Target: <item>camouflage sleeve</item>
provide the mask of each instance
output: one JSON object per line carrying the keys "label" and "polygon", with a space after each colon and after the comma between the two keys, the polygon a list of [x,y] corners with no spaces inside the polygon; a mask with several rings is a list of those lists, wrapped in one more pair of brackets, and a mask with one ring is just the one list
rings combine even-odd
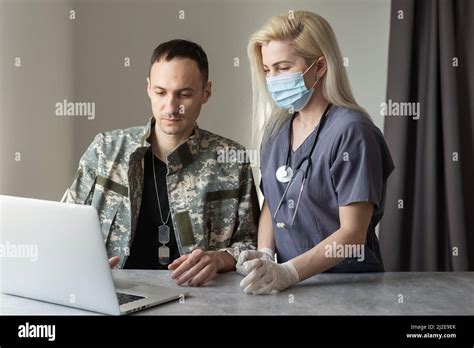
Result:
{"label": "camouflage sleeve", "polygon": [[71,186],[67,189],[60,202],[82,204],[91,204],[90,199],[91,199],[97,174],[98,160],[98,150],[102,141],[102,134],[98,134],[80,159],[79,166],[73,180]]}
{"label": "camouflage sleeve", "polygon": [[256,249],[258,222],[260,211],[259,204],[251,167],[249,163],[244,163],[241,172],[241,180],[239,196],[238,215],[238,222],[233,234],[230,247],[221,250],[231,253],[237,261],[237,259],[242,251],[252,249]]}

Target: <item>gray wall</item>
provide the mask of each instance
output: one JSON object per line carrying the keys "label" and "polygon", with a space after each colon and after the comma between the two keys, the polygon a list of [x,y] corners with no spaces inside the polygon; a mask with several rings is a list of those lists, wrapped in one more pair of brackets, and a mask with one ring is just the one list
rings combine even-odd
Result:
{"label": "gray wall", "polygon": [[[44,2],[0,1],[0,194],[4,194],[51,199],[57,199],[59,194],[71,179],[72,168],[76,166],[75,148],[73,126],[70,119],[54,117],[54,104],[61,99],[74,99],[74,86],[77,82],[73,73],[73,26],[66,20],[64,15],[68,7],[66,2]],[[15,67],[15,60],[18,56],[21,60],[21,67]]]}
{"label": "gray wall", "polygon": [[[7,194],[57,200],[69,185],[80,157],[97,132],[145,124],[152,111],[145,90],[149,58],[153,50],[159,43],[174,38],[183,38],[195,41],[202,45],[208,55],[210,64],[210,78],[213,82],[213,95],[208,104],[203,107],[199,121],[200,126],[240,142],[251,147],[251,90],[248,60],[246,54],[247,39],[269,16],[302,9],[318,13],[327,19],[335,30],[343,56],[349,58],[350,64],[347,69],[355,97],[371,114],[377,126],[383,126],[379,105],[385,99],[388,46],[390,0],[266,1],[82,1],[0,1],[0,130],[1,134],[0,165],[0,194]],[[54,104],[63,100],[96,103],[95,120],[89,120],[85,117],[56,117]],[[14,57],[21,57],[22,67],[14,67]],[[69,20],[70,9],[76,10],[76,20]],[[124,67],[124,57],[130,57],[131,67]],[[180,20],[177,13],[181,10],[185,10],[185,20]],[[15,152],[21,152],[21,161],[15,161]],[[236,56],[240,61],[240,67],[233,67]]]}

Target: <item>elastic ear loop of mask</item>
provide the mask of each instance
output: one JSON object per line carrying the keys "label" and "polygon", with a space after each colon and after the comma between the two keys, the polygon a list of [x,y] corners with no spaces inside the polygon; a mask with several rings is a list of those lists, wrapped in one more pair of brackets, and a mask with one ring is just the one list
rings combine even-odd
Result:
{"label": "elastic ear loop of mask", "polygon": [[311,88],[312,89],[313,89],[315,85],[316,85],[319,80],[319,79],[318,77]]}
{"label": "elastic ear loop of mask", "polygon": [[[316,59],[306,70],[302,75],[304,76],[312,67],[317,61]],[[319,80],[319,79],[318,77],[310,89],[313,89],[315,85],[316,85]]]}

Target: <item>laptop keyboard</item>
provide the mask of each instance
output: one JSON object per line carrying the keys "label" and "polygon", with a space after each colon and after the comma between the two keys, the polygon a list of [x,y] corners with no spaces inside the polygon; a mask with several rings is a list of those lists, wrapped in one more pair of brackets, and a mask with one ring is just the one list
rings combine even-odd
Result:
{"label": "laptop keyboard", "polygon": [[147,297],[133,295],[124,293],[116,292],[119,304],[120,305],[121,305],[143,299]]}

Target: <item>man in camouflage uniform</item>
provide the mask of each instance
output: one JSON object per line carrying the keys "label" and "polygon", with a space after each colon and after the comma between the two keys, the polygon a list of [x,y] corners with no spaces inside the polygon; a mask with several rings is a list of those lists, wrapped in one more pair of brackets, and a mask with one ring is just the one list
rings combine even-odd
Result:
{"label": "man in camouflage uniform", "polygon": [[144,174],[144,155],[149,149],[167,165],[166,186],[174,236],[181,256],[167,267],[173,271],[171,276],[178,284],[201,285],[215,277],[217,273],[235,269],[235,263],[241,251],[255,248],[259,213],[258,202],[250,164],[246,162],[223,163],[217,159],[223,151],[246,151],[243,147],[235,142],[199,128],[196,123],[202,104],[206,103],[211,94],[211,83],[208,79],[207,57],[199,45],[183,40],[173,40],[157,47],[152,56],[147,88],[154,115],[145,126],[99,133],[81,158],[77,173],[72,184],[63,197],[62,202],[92,205],[98,210],[103,238],[112,266],[123,268],[129,256],[135,235],[142,197]]}

